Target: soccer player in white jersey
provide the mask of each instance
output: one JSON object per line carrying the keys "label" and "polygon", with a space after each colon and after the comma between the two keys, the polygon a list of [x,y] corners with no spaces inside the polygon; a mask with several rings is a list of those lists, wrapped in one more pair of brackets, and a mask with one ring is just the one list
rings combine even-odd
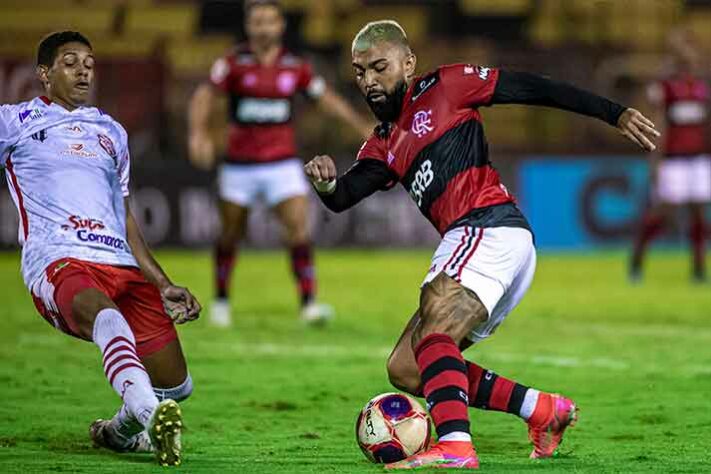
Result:
{"label": "soccer player in white jersey", "polygon": [[40,314],[58,330],[96,344],[102,354],[103,372],[124,403],[111,420],[97,420],[90,426],[90,435],[95,444],[117,451],[153,451],[161,465],[180,465],[181,412],[177,402],[191,395],[192,383],[174,326],[197,318],[202,307],[187,289],[174,285],[151,255],[129,207],[129,158],[127,134],[120,124],[97,108],[86,106],[94,76],[94,57],[90,42],[79,32],[66,31],[50,34],[38,45],[37,74],[45,89],[45,95],[20,104],[0,106],[0,161],[6,172],[9,189],[20,216],[19,239],[22,249],[22,275]]}

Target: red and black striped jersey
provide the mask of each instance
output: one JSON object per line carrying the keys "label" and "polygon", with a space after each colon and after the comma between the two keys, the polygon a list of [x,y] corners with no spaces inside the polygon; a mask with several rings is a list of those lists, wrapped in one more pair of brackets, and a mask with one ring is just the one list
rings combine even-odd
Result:
{"label": "red and black striped jersey", "polygon": [[457,64],[442,67],[413,81],[405,96],[403,108],[399,119],[389,126],[387,133],[374,133],[358,153],[357,160],[374,159],[385,163],[409,193],[421,211],[442,234],[455,222],[474,209],[490,207],[515,201],[501,182],[499,175],[489,160],[487,143],[478,107],[490,104],[500,72],[496,69],[466,64]]}
{"label": "red and black striped jersey", "polygon": [[314,98],[321,96],[325,88],[325,83],[320,76],[315,75],[309,63],[285,50],[281,51],[275,63],[271,65],[260,64],[247,45],[240,45],[230,54],[217,60],[213,65],[210,76],[211,83],[229,96],[229,122],[227,160],[232,162],[247,163],[265,163],[291,158],[297,155],[294,127],[292,121],[293,99],[299,92]]}
{"label": "red and black striped jersey", "polygon": [[651,85],[648,92],[650,100],[663,108],[666,121],[666,128],[663,152],[666,156],[673,156],[696,155],[708,152],[708,119],[711,95],[708,83],[701,78],[687,74],[667,78]]}

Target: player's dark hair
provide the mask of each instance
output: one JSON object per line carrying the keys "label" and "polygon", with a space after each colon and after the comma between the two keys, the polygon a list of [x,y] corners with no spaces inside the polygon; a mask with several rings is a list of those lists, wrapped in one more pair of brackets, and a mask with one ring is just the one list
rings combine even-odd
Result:
{"label": "player's dark hair", "polygon": [[244,5],[244,13],[246,18],[253,8],[263,6],[271,6],[276,7],[283,14],[282,4],[277,0],[245,0]]}
{"label": "player's dark hair", "polygon": [[37,64],[50,67],[53,64],[59,49],[62,45],[72,42],[79,42],[93,49],[91,44],[87,38],[81,33],[74,31],[61,31],[48,34],[39,44],[37,52]]}

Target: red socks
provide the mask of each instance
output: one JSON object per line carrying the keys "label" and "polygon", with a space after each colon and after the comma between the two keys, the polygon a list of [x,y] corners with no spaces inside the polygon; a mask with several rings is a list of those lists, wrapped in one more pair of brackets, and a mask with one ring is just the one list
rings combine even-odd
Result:
{"label": "red socks", "polygon": [[214,256],[215,262],[215,281],[217,297],[223,299],[228,297],[228,295],[232,271],[234,267],[236,253],[236,249],[233,248],[229,251],[220,250],[219,244],[215,250]]}
{"label": "red socks", "polygon": [[297,281],[300,296],[302,305],[306,305],[313,301],[316,288],[315,275],[313,261],[313,254],[311,245],[310,243],[293,246],[290,251],[293,274]]}
{"label": "red socks", "polygon": [[439,439],[451,433],[465,433],[468,437],[470,430],[468,411],[468,389],[467,366],[457,345],[447,334],[431,334],[421,340],[415,349],[416,360],[422,379],[424,395],[438,435]]}

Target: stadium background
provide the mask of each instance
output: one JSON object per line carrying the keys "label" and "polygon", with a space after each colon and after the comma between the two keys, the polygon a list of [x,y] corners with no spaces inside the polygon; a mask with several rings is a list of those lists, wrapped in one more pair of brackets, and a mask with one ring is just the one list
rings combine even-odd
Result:
{"label": "stadium background", "polygon": [[[206,76],[212,62],[241,37],[242,12],[241,1],[116,0],[3,0],[0,4],[0,103],[24,100],[39,93],[33,69],[33,51],[41,35],[58,28],[76,28],[91,37],[99,58],[96,103],[121,121],[129,131],[133,163],[133,195],[146,236],[153,245],[205,247],[213,240],[217,227],[211,175],[191,169],[186,157],[186,109],[190,94]],[[398,18],[408,31],[423,72],[445,62],[469,62],[527,70],[566,80],[645,110],[644,86],[664,70],[664,41],[669,28],[683,20],[707,43],[711,36],[711,2],[687,0],[456,0],[422,1],[285,0],[288,22],[287,45],[313,60],[317,70],[366,113],[366,109],[353,84],[348,45],[354,33],[365,21],[387,17]],[[628,241],[636,218],[647,197],[647,165],[635,149],[604,124],[552,110],[520,107],[499,107],[483,111],[494,162],[534,225],[540,249],[588,249],[600,246],[619,246]],[[333,216],[315,204],[312,218],[318,245],[430,245],[438,236],[418,214],[402,189],[392,193],[381,193],[346,215]],[[303,100],[297,121],[303,158],[325,151],[338,157],[343,169],[351,159],[360,142],[349,130],[320,113]],[[271,248],[279,243],[278,230],[262,209],[253,215],[248,245]],[[6,191],[0,193],[0,247],[15,248],[17,215]],[[668,232],[668,242],[679,241],[685,227],[683,220]],[[224,122],[222,114],[215,114],[214,127],[217,137]]]}

